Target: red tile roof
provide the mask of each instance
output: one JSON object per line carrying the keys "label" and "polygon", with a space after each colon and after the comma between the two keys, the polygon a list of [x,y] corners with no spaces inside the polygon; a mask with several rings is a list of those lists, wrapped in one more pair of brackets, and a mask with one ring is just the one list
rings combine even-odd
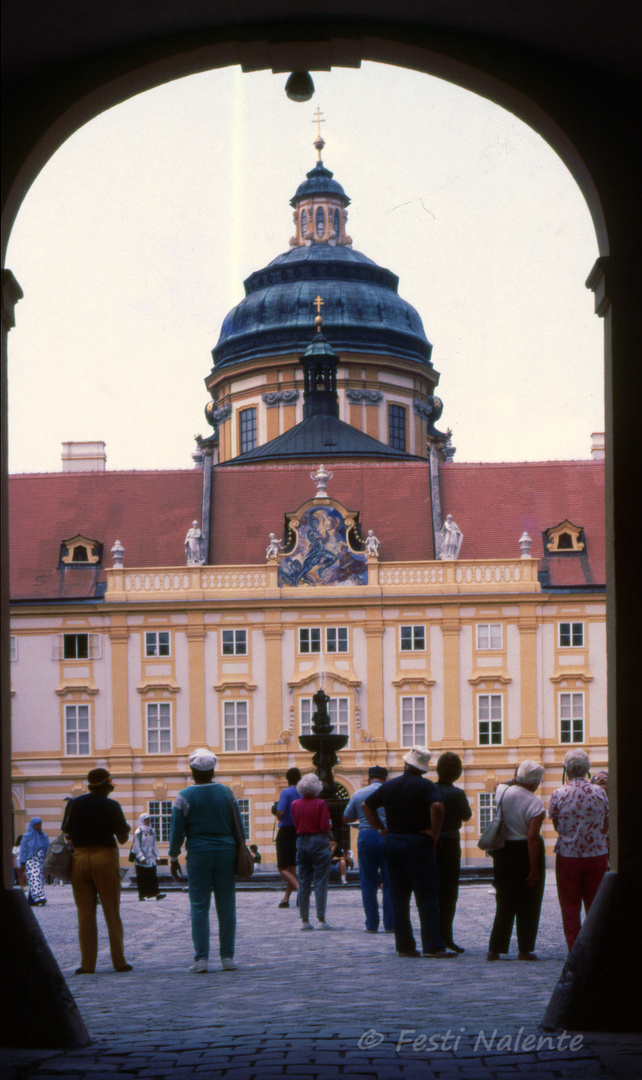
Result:
{"label": "red tile roof", "polygon": [[[605,485],[604,462],[593,460],[470,464],[453,462],[439,467],[442,517],[450,513],[464,535],[460,555],[462,559],[519,557],[519,539],[525,530],[532,537],[531,555],[542,560],[539,571],[548,572],[550,585],[560,587],[605,584]],[[543,533],[567,518],[584,530],[585,553],[580,554],[567,553],[551,556],[544,549]]]}
{"label": "red tile roof", "polygon": [[[212,511],[210,539],[210,561],[215,564],[249,564],[263,562],[270,532],[282,539],[285,513],[292,512],[315,495],[315,486],[309,477],[316,465],[300,463],[272,463],[263,465],[216,467],[213,471]],[[328,465],[333,475],[328,484],[328,496],[344,504],[348,510],[359,511],[362,538],[371,528],[381,543],[380,556],[384,561],[429,560],[434,558],[430,493],[429,466],[427,461],[370,461],[332,463]]]}
{"label": "red tile roof", "polygon": [[103,566],[112,566],[111,548],[117,538],[125,548],[124,566],[175,566],[185,563],[184,538],[192,520],[201,518],[203,473],[199,470],[154,471],[116,471],[16,475],[9,478],[10,586],[12,600],[94,597],[96,581],[104,581],[104,572],[95,573],[90,566],[60,568],[60,544],[79,533],[98,540],[103,544]]}
{"label": "red tile roof", "polygon": [[[202,473],[197,470],[30,474],[10,477],[11,596],[14,600],[94,597],[104,573],[89,566],[60,568],[60,543],[80,533],[103,543],[103,565],[112,566],[111,547],[118,538],[125,548],[125,567],[185,565],[184,538],[192,520],[201,518]],[[540,559],[551,586],[567,587],[605,584],[604,463],[590,461],[529,463],[451,463],[440,466],[441,515],[451,514],[463,532],[462,559],[519,557],[519,538],[525,529],[533,539],[532,555]],[[293,512],[315,494],[311,462],[216,466],[213,471],[210,564],[254,564],[264,562],[269,531],[282,538],[285,512]],[[433,560],[429,462],[368,461],[332,463],[328,494],[353,511],[359,511],[362,536],[371,528],[380,541],[382,561]],[[584,530],[585,553],[550,556],[544,552],[542,533],[567,518]]]}

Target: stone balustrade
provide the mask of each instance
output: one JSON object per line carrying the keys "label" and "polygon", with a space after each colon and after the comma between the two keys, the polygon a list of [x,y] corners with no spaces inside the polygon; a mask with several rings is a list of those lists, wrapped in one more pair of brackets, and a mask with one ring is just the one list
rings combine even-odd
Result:
{"label": "stone balustrade", "polygon": [[[184,600],[213,599],[242,594],[249,599],[265,595],[292,595],[310,590],[307,586],[279,589],[277,583],[278,560],[271,560],[266,564],[243,566],[198,566],[155,568],[128,568],[116,567],[106,570],[107,582],[106,599],[110,602],[180,599]],[[433,594],[492,592],[497,589],[519,592],[540,592],[537,573],[538,560],[519,558],[498,560],[465,560],[385,563],[372,559],[368,562],[369,584],[359,588],[366,596],[374,590],[378,594]],[[321,595],[340,593],[341,589],[327,587],[314,590]]]}

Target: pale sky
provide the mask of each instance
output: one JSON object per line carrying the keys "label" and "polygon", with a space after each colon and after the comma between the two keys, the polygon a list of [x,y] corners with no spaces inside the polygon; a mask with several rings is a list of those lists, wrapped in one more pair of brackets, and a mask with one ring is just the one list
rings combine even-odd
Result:
{"label": "pale sky", "polygon": [[60,471],[61,443],[72,440],[106,441],[108,469],[191,468],[195,433],[211,434],[202,412],[208,399],[204,384],[224,315],[244,297],[242,280],[286,250],[293,231],[290,197],[315,161],[313,113],[318,106],[323,112],[324,160],[351,199],[347,228],[356,248],[400,277],[399,294],[418,310],[431,343],[444,409],[439,428],[452,428],[457,461],[508,461],[590,457],[590,432],[603,430],[603,332],[585,281],[599,252],[589,211],[570,173],[541,137],[500,107],[437,78],[368,62],[360,69],[313,73],[317,93],[308,104],[290,103],[283,90],[287,76],[227,69],[181,79],[107,111],[72,136],[43,170],[26,196],[10,240],[7,262],[24,291],[9,340],[10,472]]}

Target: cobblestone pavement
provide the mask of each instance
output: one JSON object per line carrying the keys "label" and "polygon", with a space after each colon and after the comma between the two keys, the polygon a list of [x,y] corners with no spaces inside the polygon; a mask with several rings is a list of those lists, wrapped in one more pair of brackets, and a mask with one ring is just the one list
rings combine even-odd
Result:
{"label": "cobblestone pavement", "polygon": [[72,974],[79,961],[75,909],[70,887],[47,887],[48,906],[34,910],[76,1000],[94,1044],[75,1052],[5,1051],[1,1074],[5,1080],[89,1080],[181,1080],[193,1077],[197,1080],[272,1080],[293,1077],[393,1080],[494,1080],[513,1077],[580,1077],[585,1080],[639,1076],[642,1069],[640,1042],[633,1037],[544,1034],[538,1027],[566,956],[554,881],[549,871],[537,946],[538,964],[518,963],[513,940],[511,959],[488,965],[485,955],[494,912],[494,896],[485,884],[461,888],[455,938],[467,951],[449,961],[398,959],[392,935],[364,933],[359,889],[337,887],[330,890],[327,916],[334,933],[301,933],[297,908],[279,909],[280,891],[238,892],[237,971],[220,970],[216,921],[212,916],[212,953],[209,973],[197,976],[187,971],[192,956],[187,894],[170,892],[165,901],[139,903],[135,890],[123,890],[122,907],[127,957],[135,970],[119,975],[111,969],[105,929],[99,912],[99,953],[97,974],[79,977]]}

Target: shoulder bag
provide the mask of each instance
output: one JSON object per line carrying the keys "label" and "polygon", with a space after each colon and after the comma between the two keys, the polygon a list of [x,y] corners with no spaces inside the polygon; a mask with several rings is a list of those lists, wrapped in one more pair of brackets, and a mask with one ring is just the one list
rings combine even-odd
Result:
{"label": "shoulder bag", "polygon": [[507,788],[502,793],[497,808],[496,815],[483,831],[478,841],[478,846],[482,851],[492,852],[500,849],[504,847],[506,839],[506,828],[503,817],[502,804]]}
{"label": "shoulder bag", "polygon": [[67,883],[71,882],[71,876],[73,856],[72,851],[67,842],[65,835],[61,833],[56,839],[52,841],[45,856],[43,867],[46,874],[55,879]]}
{"label": "shoulder bag", "polygon": [[229,788],[230,793],[232,813],[232,833],[236,847],[235,873],[237,878],[244,880],[248,879],[253,875],[254,869],[254,861],[251,853],[244,840],[242,825],[240,819],[236,802],[232,791]]}

